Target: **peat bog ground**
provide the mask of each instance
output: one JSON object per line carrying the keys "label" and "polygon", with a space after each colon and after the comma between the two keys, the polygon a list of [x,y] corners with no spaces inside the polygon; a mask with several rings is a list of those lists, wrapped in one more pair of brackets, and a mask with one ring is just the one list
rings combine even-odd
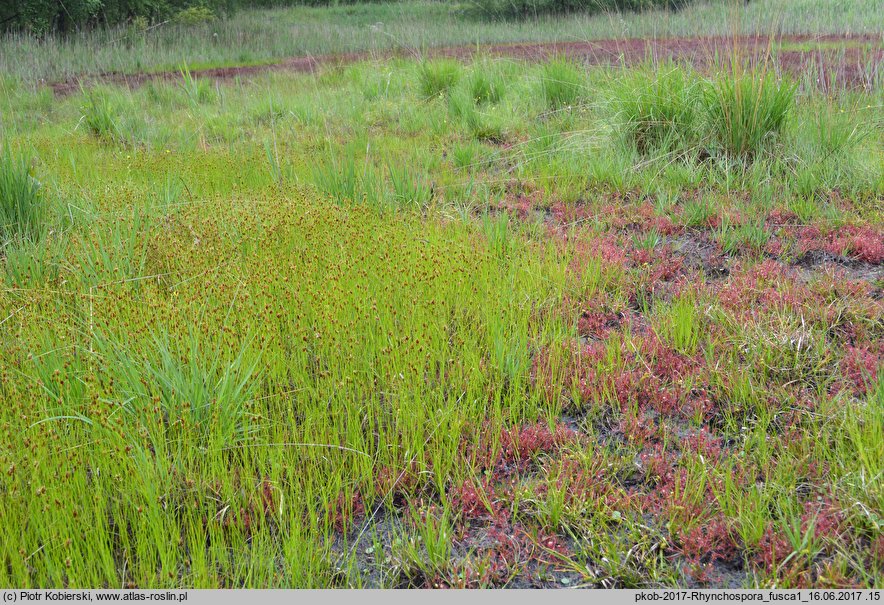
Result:
{"label": "peat bog ground", "polygon": [[646,42],[489,47],[478,53],[449,50],[423,58],[362,56],[274,67],[129,77],[55,89],[5,78],[0,89],[0,429],[0,585],[24,587],[873,587],[884,579],[884,150],[880,46],[873,37],[831,37],[832,54],[802,36],[778,40],[782,50],[758,61],[769,40],[741,45],[734,61],[715,62],[700,40]]}
{"label": "peat bog ground", "polygon": [[[587,65],[632,65],[649,62],[670,61],[684,62],[708,71],[725,65],[736,53],[745,61],[765,61],[774,56],[777,68],[792,77],[808,79],[819,90],[851,88],[876,89],[882,78],[879,72],[884,53],[880,35],[824,35],[794,34],[782,36],[767,35],[648,39],[605,39],[582,42],[515,43],[502,45],[468,46],[429,48],[422,52],[415,49],[294,57],[278,62],[190,70],[193,76],[215,80],[246,78],[268,71],[312,73],[321,67],[339,65],[360,61],[378,61],[402,58],[428,59],[445,57],[468,61],[475,56],[497,57],[536,62],[562,56]],[[181,68],[176,70],[133,73],[111,72],[73,77],[49,83],[56,95],[64,95],[79,91],[82,85],[109,84],[136,87],[155,80],[178,80],[181,76]]]}

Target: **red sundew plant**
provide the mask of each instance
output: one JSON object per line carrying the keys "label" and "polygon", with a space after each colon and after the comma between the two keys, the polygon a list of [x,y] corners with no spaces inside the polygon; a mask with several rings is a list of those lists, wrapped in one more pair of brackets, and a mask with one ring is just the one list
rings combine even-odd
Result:
{"label": "red sundew plant", "polygon": [[529,379],[532,388],[541,392],[547,401],[557,401],[561,399],[562,394],[574,372],[573,367],[577,362],[573,359],[578,355],[579,345],[575,342],[564,342],[555,351],[546,345],[540,346],[532,357]]}
{"label": "red sundew plant", "polygon": [[349,499],[342,493],[338,494],[337,498],[330,502],[328,510],[326,512],[327,519],[336,530],[341,533],[346,532],[352,522],[355,520],[363,517],[365,513],[365,504],[360,492],[355,492]]}
{"label": "red sundew plant", "polygon": [[685,274],[684,258],[674,253],[672,246],[666,244],[652,249],[631,247],[629,254],[632,266],[641,269],[643,280],[651,284],[662,281],[671,281]]}
{"label": "red sundew plant", "polygon": [[771,523],[766,528],[757,548],[757,561],[759,565],[769,573],[773,573],[777,571],[779,566],[792,554],[793,550],[786,536],[775,530]]}
{"label": "red sundew plant", "polygon": [[709,505],[716,501],[715,490],[722,487],[721,482],[713,480],[704,480],[705,485],[701,490],[693,479],[687,469],[677,465],[681,454],[676,450],[666,450],[660,445],[656,445],[651,452],[645,452],[640,457],[645,468],[645,476],[648,483],[654,487],[637,495],[635,501],[642,512],[655,517],[661,526],[668,526],[672,532],[676,532],[678,528],[709,516]]}
{"label": "red sundew plant", "polygon": [[[859,312],[868,316],[880,315],[884,310],[884,306],[880,301],[870,300],[874,294],[874,288],[870,282],[862,279],[851,279],[843,268],[829,265],[821,272],[818,278],[809,283],[808,289],[822,301],[829,302],[849,303],[849,309],[853,312]],[[831,312],[843,312],[842,305],[835,306],[827,305],[827,309]],[[836,322],[828,321],[830,325]],[[829,313],[825,317],[830,318]]]}
{"label": "red sundew plant", "polygon": [[645,412],[642,412],[638,415],[624,414],[619,423],[619,429],[628,443],[636,447],[643,449],[648,446],[660,444],[664,440],[666,431],[665,425],[659,424]]}
{"label": "red sundew plant", "polygon": [[615,390],[622,409],[633,403],[637,404],[640,410],[650,408],[661,414],[670,415],[680,413],[683,393],[678,385],[664,385],[663,381],[656,375],[646,373],[639,369],[621,373],[614,381]]}
{"label": "red sundew plant", "polygon": [[749,276],[761,283],[775,283],[781,279],[783,275],[789,273],[786,266],[772,259],[768,259],[751,267],[748,271]]}
{"label": "red sundew plant", "polygon": [[615,383],[613,378],[609,376],[603,371],[596,368],[586,368],[581,371],[578,381],[577,386],[579,393],[580,404],[585,406],[594,403],[601,403],[610,401],[612,394],[619,405],[620,402],[615,392]]}
{"label": "red sundew plant", "polygon": [[836,256],[842,256],[873,264],[879,264],[884,262],[884,234],[870,226],[847,225],[823,235],[819,228],[813,227],[798,228],[798,247],[802,252],[823,251]]}
{"label": "red sundew plant", "polygon": [[621,231],[626,230],[629,225],[634,221],[627,213],[628,208],[622,204],[606,204],[601,207],[598,215],[609,229],[613,231]]}
{"label": "red sundew plant", "polygon": [[468,585],[461,580],[444,577],[438,574],[425,577],[423,582],[420,588],[427,589],[446,590],[454,588],[466,588]]}
{"label": "red sundew plant", "polygon": [[398,470],[385,466],[378,471],[375,477],[375,492],[384,495],[390,494],[394,506],[401,507],[407,504],[409,495],[415,492],[419,486],[421,478],[420,467],[417,460],[412,460],[407,469]]}
{"label": "red sundew plant", "polygon": [[858,226],[849,225],[829,235],[825,250],[833,254],[840,254],[873,264],[879,264],[884,262],[884,234],[878,232],[871,227],[867,226],[858,227]]}
{"label": "red sundew plant", "polygon": [[[541,535],[534,541],[538,548],[532,552],[532,558],[539,563],[546,566],[553,566],[561,564],[563,558],[569,557],[573,554],[561,537],[554,535]],[[525,537],[531,539],[526,533]]]}
{"label": "red sundew plant", "polygon": [[658,486],[645,500],[645,504],[650,506],[652,510],[657,508],[671,493],[671,489],[676,473],[684,470],[675,470],[675,453],[665,450],[662,443],[653,444],[651,451],[640,454],[640,458],[646,479],[650,483]]}
{"label": "red sundew plant", "polygon": [[488,490],[487,494],[492,498],[492,493],[487,483],[479,488],[466,483],[452,489],[449,493],[453,506],[461,508],[464,519],[472,522],[470,532],[462,537],[465,546],[469,547],[471,554],[453,572],[440,580],[447,586],[469,587],[474,588],[482,586],[500,585],[511,579],[514,572],[527,566],[546,567],[560,563],[561,558],[571,554],[566,544],[556,535],[535,535],[520,523],[511,522],[508,511],[493,503],[490,511],[482,502],[487,499],[478,490]]}
{"label": "red sundew plant", "polygon": [[662,380],[669,381],[678,381],[692,374],[698,365],[698,361],[671,348],[662,341],[657,334],[652,332],[644,336],[640,341],[639,348],[642,357],[649,364],[654,375]]}
{"label": "red sundew plant", "polygon": [[696,364],[693,360],[670,349],[661,343],[655,334],[651,333],[639,338],[637,352],[629,351],[622,353],[622,367],[607,368],[604,363],[607,353],[605,343],[590,342],[580,350],[578,370],[580,395],[583,402],[602,401],[616,402],[623,411],[635,404],[640,409],[652,409],[663,414],[679,414],[687,395],[681,383],[692,372]]}
{"label": "red sundew plant", "polygon": [[572,262],[572,269],[580,272],[590,259],[599,259],[605,264],[620,268],[626,264],[627,256],[625,248],[613,234],[598,235],[593,233],[590,237],[578,237],[574,243],[574,258]]}
{"label": "red sundew plant", "polygon": [[[655,261],[651,267],[650,278],[655,280],[668,282],[676,280],[686,277],[685,270],[684,257],[674,254],[670,246],[665,246],[660,251]],[[684,286],[683,282],[678,285]]]}
{"label": "red sundew plant", "polygon": [[875,350],[871,347],[847,346],[845,354],[841,362],[841,371],[847,384],[855,396],[860,397],[865,396],[871,386],[875,384],[878,378],[879,369],[884,367],[884,346],[879,343]]}
{"label": "red sundew plant", "polygon": [[269,479],[265,478],[261,483],[261,499],[265,515],[268,514],[272,514],[274,507],[274,501],[273,486]]}
{"label": "red sundew plant", "polygon": [[763,252],[767,255],[775,257],[779,257],[783,254],[785,247],[783,241],[775,237],[771,237],[763,247]]}
{"label": "red sundew plant", "polygon": [[249,509],[244,508],[240,508],[239,513],[237,518],[246,536],[250,536],[252,527],[252,517]]}
{"label": "red sundew plant", "polygon": [[[757,561],[770,573],[781,572],[799,576],[802,583],[813,584],[807,574],[807,567],[814,562],[801,557],[792,560],[787,569],[781,569],[793,554],[793,546],[784,531],[775,529],[774,523],[770,523],[766,528],[757,549]],[[830,499],[826,498],[821,500],[804,502],[800,522],[801,535],[811,534],[814,541],[841,541],[844,530],[844,514]]]}
{"label": "red sundew plant", "polygon": [[801,518],[802,531],[808,531],[811,525],[813,525],[815,539],[840,540],[844,530],[844,514],[835,502],[827,498],[821,500],[804,502],[803,507],[804,511]]}
{"label": "red sundew plant", "polygon": [[684,231],[683,226],[675,224],[669,216],[659,214],[654,206],[648,202],[644,202],[637,208],[637,217],[642,220],[635,227],[645,233],[651,232],[669,236],[680,234]]}
{"label": "red sundew plant", "polygon": [[797,250],[803,253],[823,250],[824,242],[825,239],[820,228],[814,225],[786,224],[779,231],[779,235],[795,240]]}
{"label": "red sundew plant", "polygon": [[[845,574],[843,568],[835,561],[824,561],[815,567],[814,572],[814,577],[808,578],[805,583],[806,587],[825,588],[857,589],[865,586],[859,579]],[[806,577],[811,574],[805,574]]]}
{"label": "red sundew plant", "polygon": [[768,259],[751,267],[747,270],[737,267],[732,268],[727,284],[719,291],[719,299],[723,306],[742,315],[758,315],[759,311],[788,308],[799,309],[812,304],[818,299],[806,286],[791,278],[793,271],[787,266],[772,259]]}
{"label": "red sundew plant", "polygon": [[631,264],[635,267],[643,267],[651,264],[652,260],[656,258],[655,250],[644,248],[643,248],[630,251]]}
{"label": "red sundew plant", "polygon": [[705,429],[701,429],[699,432],[689,435],[684,439],[683,448],[686,451],[694,452],[702,456],[708,462],[716,463],[720,461],[724,453],[723,446],[723,440],[719,437],[715,436]]}
{"label": "red sundew plant", "polygon": [[689,559],[687,566],[690,577],[699,585],[704,586],[719,584],[721,579],[721,574],[715,570],[715,566],[711,563],[704,563],[695,559]]}
{"label": "red sundew plant", "polygon": [[496,501],[494,488],[488,479],[476,482],[471,480],[450,487],[447,494],[453,509],[458,511],[464,519],[469,520],[481,518],[488,516],[497,517],[507,514],[505,510],[499,507]]}
{"label": "red sundew plant", "polygon": [[523,466],[539,453],[552,453],[563,445],[576,440],[578,435],[573,429],[561,424],[556,425],[552,431],[546,423],[536,423],[538,424],[502,430],[501,435],[501,450],[498,455],[498,463],[514,464]]}
{"label": "red sundew plant", "polygon": [[684,227],[673,222],[669,216],[664,215],[662,216],[656,216],[649,220],[648,225],[648,231],[655,231],[666,236],[675,236],[684,232]]}
{"label": "red sundew plant", "polygon": [[498,210],[505,210],[516,216],[522,220],[528,219],[535,210],[541,207],[542,198],[541,192],[535,191],[527,195],[523,193],[509,194],[503,200],[498,203]]}
{"label": "red sundew plant", "polygon": [[703,564],[707,564],[717,561],[732,561],[738,557],[741,546],[728,524],[726,519],[721,516],[717,516],[710,519],[703,519],[694,524],[690,530],[684,531],[678,531],[676,539],[679,544],[677,551],[691,561]]}
{"label": "red sundew plant", "polygon": [[[319,77],[296,76],[226,89],[225,102],[205,105],[215,124],[205,132],[204,112],[164,111],[162,90],[103,91],[124,105],[149,105],[150,129],[136,125],[125,147],[62,128],[68,110],[36,120],[12,118],[9,145],[58,149],[31,166],[34,178],[53,184],[42,237],[0,248],[0,281],[21,286],[0,292],[0,375],[1,569],[10,584],[221,586],[422,586],[431,587],[594,585],[686,588],[694,584],[873,585],[884,576],[884,539],[874,534],[882,372],[882,229],[875,206],[878,185],[866,165],[877,138],[859,137],[852,152],[824,157],[806,119],[839,111],[810,89],[792,109],[795,127],[744,164],[715,150],[637,158],[629,147],[600,134],[620,118],[606,107],[574,107],[551,113],[527,96],[510,108],[485,104],[478,117],[515,144],[481,133],[461,114],[476,79],[504,79],[517,97],[534,94],[542,67],[527,62],[459,66],[465,77],[449,97],[420,103],[415,86],[389,86],[379,95],[371,63]],[[100,210],[81,222],[55,206],[79,191]],[[631,68],[585,73],[596,98]],[[391,82],[418,77],[422,66],[396,60],[381,66]],[[335,126],[276,130],[278,110]],[[40,101],[21,86],[9,103]],[[311,154],[321,147],[329,154],[318,166]],[[416,163],[390,171],[408,154]]]}
{"label": "red sundew plant", "polygon": [[540,536],[535,540],[522,524],[496,523],[487,530],[486,539],[492,545],[482,550],[481,554],[485,557],[489,565],[487,581],[497,584],[511,576],[514,568],[531,564],[547,567],[561,562],[560,556],[567,556],[571,553],[557,536]]}
{"label": "red sundew plant", "polygon": [[578,223],[591,220],[596,216],[591,207],[585,204],[569,204],[559,201],[552,204],[549,209],[551,216],[557,224],[566,225]]}
{"label": "red sundew plant", "polygon": [[884,535],[879,535],[878,537],[874,538],[870,549],[872,568],[880,571],[884,571]]}
{"label": "red sundew plant", "polygon": [[799,216],[793,211],[786,209],[776,208],[769,213],[766,221],[769,227],[775,228],[785,225],[797,225],[801,222]]}
{"label": "red sundew plant", "polygon": [[529,375],[530,383],[532,387],[542,392],[547,400],[555,400],[559,397],[560,389],[553,366],[552,354],[547,346],[541,346],[532,357]]}
{"label": "red sundew plant", "polygon": [[714,400],[705,390],[700,389],[696,392],[693,392],[688,396],[682,411],[688,416],[699,421],[705,421],[707,422],[719,412],[719,407]]}
{"label": "red sundew plant", "polygon": [[624,316],[623,312],[583,312],[578,319],[578,324],[577,329],[580,336],[591,338],[598,340],[604,340],[613,332],[619,329]]}
{"label": "red sundew plant", "polygon": [[481,468],[491,471],[496,475],[504,478],[514,471],[524,470],[535,457],[541,454],[552,454],[569,442],[576,442],[578,435],[574,430],[561,423],[556,424],[552,429],[544,422],[518,427],[501,428],[497,442],[499,446],[496,452],[491,425],[486,422],[480,431],[477,440],[463,443],[462,448],[467,458],[472,460]]}
{"label": "red sundew plant", "polygon": [[583,345],[577,345],[567,373],[578,377],[577,385],[580,395],[581,402],[600,401],[606,399],[612,385],[611,377],[602,372],[601,368],[605,362],[607,354],[606,343],[594,340],[590,340]]}
{"label": "red sundew plant", "polygon": [[[874,347],[876,341],[880,339],[876,328],[881,322],[884,317],[884,302],[875,298],[869,288],[867,296],[859,296],[852,298],[850,294],[838,295],[838,290],[834,289],[833,294],[822,299],[828,302],[821,304],[817,314],[811,316],[827,325],[833,337],[843,343],[858,347]],[[830,296],[839,296],[836,300],[829,301]]]}

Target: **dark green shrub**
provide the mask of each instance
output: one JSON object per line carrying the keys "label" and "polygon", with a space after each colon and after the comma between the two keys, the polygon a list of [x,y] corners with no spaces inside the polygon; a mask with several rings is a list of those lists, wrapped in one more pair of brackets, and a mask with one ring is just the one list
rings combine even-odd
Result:
{"label": "dark green shrub", "polygon": [[137,19],[146,19],[151,22],[157,22],[181,16],[180,23],[205,22],[205,16],[230,13],[240,5],[244,7],[253,5],[245,0],[67,0],[63,3],[56,0],[14,0],[5,7],[0,9],[0,27],[29,31],[36,34],[73,31],[80,28],[98,25],[114,25],[133,21]]}
{"label": "dark green shrub", "polygon": [[217,17],[214,11],[210,8],[206,6],[192,6],[177,12],[174,17],[174,22],[184,25],[196,25],[213,22]]}

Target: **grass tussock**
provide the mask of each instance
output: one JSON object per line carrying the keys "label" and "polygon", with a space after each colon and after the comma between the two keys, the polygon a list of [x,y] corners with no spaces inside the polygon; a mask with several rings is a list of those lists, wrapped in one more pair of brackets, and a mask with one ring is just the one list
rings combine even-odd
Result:
{"label": "grass tussock", "polygon": [[200,105],[211,102],[215,97],[214,89],[212,83],[208,80],[194,77],[191,72],[188,66],[185,64],[179,69],[180,79],[179,87],[192,107],[197,107]]}
{"label": "grass tussock", "polygon": [[32,176],[32,161],[27,155],[18,154],[7,147],[0,151],[0,240],[5,245],[14,241],[39,239],[46,227],[46,204],[40,182]]}
{"label": "grass tussock", "polygon": [[541,74],[541,86],[542,96],[548,108],[554,110],[577,105],[584,91],[584,75],[582,69],[575,63],[567,59],[559,58],[545,64]]}
{"label": "grass tussock", "polygon": [[500,103],[506,91],[506,77],[496,65],[489,63],[476,63],[468,79],[468,86],[469,92],[476,105],[493,104]]}
{"label": "grass tussock", "polygon": [[787,79],[783,79],[763,67],[746,70],[736,67],[730,72],[726,72],[712,80],[705,91],[704,100],[709,123],[712,142],[726,153],[738,157],[751,157],[760,151],[766,144],[771,143],[783,132],[787,121],[794,109],[796,86]]}
{"label": "grass tussock", "polygon": [[446,94],[458,82],[462,75],[463,67],[456,61],[447,59],[425,61],[419,66],[418,77],[419,89],[423,97],[427,99]]}
{"label": "grass tussock", "polygon": [[122,131],[120,125],[120,114],[119,103],[113,94],[105,90],[98,89],[96,90],[84,91],[85,103],[83,107],[83,121],[89,132],[98,138],[108,141],[119,141],[122,137]]}
{"label": "grass tussock", "polygon": [[687,68],[673,64],[664,64],[654,68],[653,72],[644,70],[631,70],[615,84],[612,110],[625,138],[641,153],[683,151],[693,149],[698,145],[700,108],[699,103],[702,92],[702,81]]}
{"label": "grass tussock", "polygon": [[[653,71],[630,71],[614,83],[611,110],[627,143],[644,155],[680,153],[720,156],[750,162],[762,149],[776,153],[775,146],[785,132],[788,119],[794,113],[796,86],[788,80],[777,76],[765,65],[750,68],[740,67],[722,71],[710,78],[704,78],[685,66],[667,64],[654,67]],[[856,136],[850,125],[830,124],[834,127],[829,131],[828,121],[833,119],[834,113],[825,113],[823,119],[828,122],[820,142],[830,149],[843,148]]]}

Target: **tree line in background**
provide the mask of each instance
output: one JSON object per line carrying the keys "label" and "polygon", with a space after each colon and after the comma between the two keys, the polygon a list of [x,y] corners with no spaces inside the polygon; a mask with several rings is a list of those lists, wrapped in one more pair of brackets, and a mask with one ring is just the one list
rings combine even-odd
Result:
{"label": "tree line in background", "polygon": [[[173,21],[184,23],[206,22],[244,8],[264,8],[277,6],[354,4],[373,0],[12,0],[0,4],[0,29],[27,31],[33,33],[66,32],[85,27],[122,24],[135,22],[145,24]],[[487,17],[501,17],[506,18],[582,11],[593,12],[612,10],[640,10],[654,8],[678,9],[694,0],[468,0],[456,3],[467,11]]]}
{"label": "tree line in background", "polygon": [[4,29],[16,29],[29,31],[34,33],[65,32],[84,27],[114,25],[135,21],[150,23],[157,23],[169,20],[188,22],[205,21],[232,13],[238,9],[305,4],[322,4],[341,3],[341,0],[333,2],[329,0],[11,0],[11,2],[0,2],[0,23]]}

